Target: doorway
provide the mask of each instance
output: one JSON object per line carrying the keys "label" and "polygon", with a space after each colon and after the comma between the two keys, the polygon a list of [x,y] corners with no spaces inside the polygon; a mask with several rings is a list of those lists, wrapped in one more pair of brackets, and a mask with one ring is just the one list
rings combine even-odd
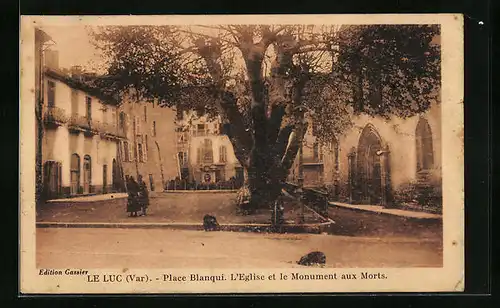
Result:
{"label": "doorway", "polygon": [[103,167],[103,189],[102,187],[103,193],[107,193],[107,171],[108,173],[107,169],[108,169],[106,164],[104,164]]}
{"label": "doorway", "polygon": [[44,177],[45,197],[48,199],[58,198],[60,196],[61,188],[61,176],[62,170],[60,162],[52,161],[47,161],[44,165]]}
{"label": "doorway", "polygon": [[359,142],[357,154],[357,172],[359,201],[360,203],[376,205],[382,203],[383,190],[382,179],[381,158],[380,154],[382,149],[382,145],[381,140],[378,134],[372,126],[366,126],[362,133]]}
{"label": "doorway", "polygon": [[78,154],[74,153],[71,158],[71,179],[70,193],[71,195],[75,195],[79,193],[80,187],[80,157]]}

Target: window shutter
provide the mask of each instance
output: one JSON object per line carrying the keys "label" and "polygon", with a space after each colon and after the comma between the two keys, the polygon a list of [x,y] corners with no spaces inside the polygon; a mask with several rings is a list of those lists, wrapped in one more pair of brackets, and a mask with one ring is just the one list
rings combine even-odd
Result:
{"label": "window shutter", "polygon": [[135,156],[134,154],[135,159],[139,162],[141,161],[141,157],[139,157],[139,144],[136,140],[136,142],[134,142],[135,146]]}
{"label": "window shutter", "polygon": [[126,147],[126,142],[124,141],[122,141],[120,145],[119,155],[119,159],[122,161],[126,162],[127,161],[128,153],[128,147]]}
{"label": "window shutter", "polygon": [[120,112],[120,119],[123,119],[123,122],[120,123],[120,125],[123,124],[123,127],[122,127],[125,132],[125,136],[127,136],[130,120],[130,118],[127,113],[126,115],[124,112]]}
{"label": "window shutter", "polygon": [[136,116],[134,117],[136,128],[136,135],[140,135],[141,133],[141,129],[140,120],[138,116]]}
{"label": "window shutter", "polygon": [[144,139],[143,154],[143,161],[146,162],[147,162],[148,152],[148,144],[147,135],[144,135]]}
{"label": "window shutter", "polygon": [[129,160],[129,161],[133,161],[134,159],[134,155],[133,146],[131,142],[128,143]]}

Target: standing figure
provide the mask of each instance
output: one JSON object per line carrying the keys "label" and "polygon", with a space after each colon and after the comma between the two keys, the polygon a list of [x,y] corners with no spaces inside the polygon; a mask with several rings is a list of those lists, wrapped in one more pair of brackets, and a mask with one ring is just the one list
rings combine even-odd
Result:
{"label": "standing figure", "polygon": [[130,213],[130,217],[137,217],[137,213],[140,209],[139,198],[139,193],[140,189],[138,184],[133,177],[134,176],[130,176],[128,179],[127,184],[128,195],[127,212]]}
{"label": "standing figure", "polygon": [[138,175],[139,195],[139,204],[141,208],[142,214],[144,216],[146,216],[146,212],[147,208],[149,205],[149,196],[147,186],[143,179],[142,175]]}

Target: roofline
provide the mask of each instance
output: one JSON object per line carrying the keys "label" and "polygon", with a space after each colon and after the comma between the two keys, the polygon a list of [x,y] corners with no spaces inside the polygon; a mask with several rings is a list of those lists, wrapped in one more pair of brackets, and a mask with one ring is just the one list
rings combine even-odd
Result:
{"label": "roofline", "polygon": [[117,99],[104,93],[98,88],[93,88],[71,77],[59,70],[53,68],[45,67],[44,74],[50,77],[62,82],[72,88],[80,90],[88,94],[96,97],[100,99],[104,104],[109,105],[118,106],[122,103],[121,100],[117,100]]}
{"label": "roofline", "polygon": [[52,40],[52,37],[45,32],[39,28],[35,28],[35,37],[37,37],[41,39],[42,43],[44,43],[48,41]]}

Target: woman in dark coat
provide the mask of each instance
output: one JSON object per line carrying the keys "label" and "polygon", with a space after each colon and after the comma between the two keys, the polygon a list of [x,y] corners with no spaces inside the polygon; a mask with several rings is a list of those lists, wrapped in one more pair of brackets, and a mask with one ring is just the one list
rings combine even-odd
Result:
{"label": "woman in dark coat", "polygon": [[142,175],[138,175],[139,195],[139,204],[141,208],[143,217],[144,216],[146,216],[146,210],[149,205],[149,196],[147,186],[142,177]]}
{"label": "woman in dark coat", "polygon": [[128,196],[127,211],[129,214],[130,212],[130,217],[137,217],[137,212],[140,211],[140,206],[138,198],[138,196],[140,189],[138,184],[133,177],[134,176],[130,176],[127,183]]}

